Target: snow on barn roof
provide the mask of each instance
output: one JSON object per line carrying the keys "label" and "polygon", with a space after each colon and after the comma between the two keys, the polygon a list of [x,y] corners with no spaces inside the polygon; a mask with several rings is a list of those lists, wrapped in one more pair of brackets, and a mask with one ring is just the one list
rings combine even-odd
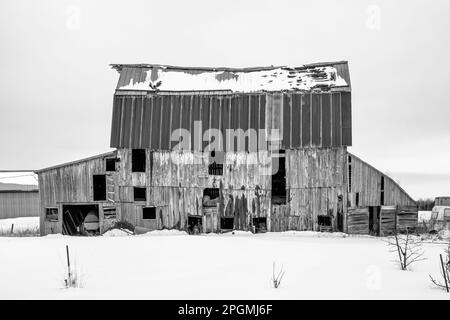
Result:
{"label": "snow on barn roof", "polygon": [[121,74],[116,90],[159,91],[216,91],[249,92],[301,91],[327,91],[337,88],[341,90],[345,89],[350,90],[350,79],[347,61],[340,62],[320,63],[304,65],[300,67],[277,66],[248,68],[221,68],[199,67],[185,67],[150,64],[111,64],[112,68],[116,69]]}
{"label": "snow on barn roof", "polygon": [[13,191],[32,191],[38,189],[38,184],[37,175],[32,172],[23,172],[21,171],[17,172],[13,172],[9,171],[7,172],[0,172],[0,192]]}

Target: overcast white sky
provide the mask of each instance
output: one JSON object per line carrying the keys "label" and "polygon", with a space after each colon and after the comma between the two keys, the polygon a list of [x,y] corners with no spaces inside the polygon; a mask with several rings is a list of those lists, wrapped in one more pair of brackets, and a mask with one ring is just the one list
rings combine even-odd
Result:
{"label": "overcast white sky", "polygon": [[0,146],[0,169],[36,169],[108,151],[113,94],[118,77],[117,73],[109,68],[109,63],[155,63],[192,66],[226,66],[235,67],[277,65],[294,65],[324,61],[349,60],[353,94],[353,146],[349,150],[396,179],[414,198],[450,195],[450,108],[448,99],[450,67],[450,0],[418,1],[334,1],[210,1],[71,1],[1,0],[0,5]]}

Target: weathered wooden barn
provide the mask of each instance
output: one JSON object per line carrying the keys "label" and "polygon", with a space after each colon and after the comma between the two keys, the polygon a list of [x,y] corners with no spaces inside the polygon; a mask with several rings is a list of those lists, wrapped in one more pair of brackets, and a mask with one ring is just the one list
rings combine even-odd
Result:
{"label": "weathered wooden barn", "polygon": [[301,67],[231,68],[194,68],[157,65],[111,65],[120,75],[114,95],[110,145],[115,151],[94,157],[38,171],[41,200],[41,233],[79,234],[85,218],[96,214],[98,218],[98,234],[103,232],[119,221],[147,229],[175,228],[194,232],[218,232],[235,229],[252,231],[323,230],[382,235],[407,227],[416,227],[417,208],[413,199],[393,180],[347,151],[352,144],[351,85],[347,61],[306,65]]}

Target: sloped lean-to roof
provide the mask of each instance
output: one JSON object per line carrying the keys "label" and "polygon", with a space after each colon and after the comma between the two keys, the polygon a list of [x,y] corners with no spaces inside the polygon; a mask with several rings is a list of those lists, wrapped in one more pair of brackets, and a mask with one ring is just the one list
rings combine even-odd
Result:
{"label": "sloped lean-to roof", "polygon": [[305,65],[298,67],[277,66],[250,68],[216,68],[194,67],[184,67],[150,64],[112,64],[111,66],[121,74],[116,90],[121,91],[173,91],[177,92],[184,91],[225,91],[237,93],[248,92],[307,91],[330,91],[335,90],[350,91],[350,79],[347,61],[340,62],[320,63]]}

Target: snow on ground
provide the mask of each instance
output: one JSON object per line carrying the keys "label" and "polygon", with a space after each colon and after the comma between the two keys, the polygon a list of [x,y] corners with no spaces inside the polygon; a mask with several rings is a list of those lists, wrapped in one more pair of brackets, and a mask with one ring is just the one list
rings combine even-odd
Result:
{"label": "snow on ground", "polygon": [[[431,286],[428,274],[439,276],[439,255],[448,245],[440,243],[425,243],[424,247],[428,260],[416,264],[413,271],[401,271],[394,262],[395,255],[389,251],[384,240],[379,238],[347,236],[340,234],[322,234],[311,232],[292,232],[259,234],[255,235],[240,232],[211,236],[191,236],[178,232],[165,236],[158,232],[159,236],[96,237],[71,237],[59,235],[30,238],[0,237],[0,299],[325,299],[449,299],[450,295]],[[65,245],[69,246],[72,261],[81,276],[83,288],[64,289],[63,285],[66,269]],[[283,265],[286,272],[279,289],[271,288],[272,265],[275,260],[277,269]]]}
{"label": "snow on ground", "polygon": [[39,217],[20,217],[18,218],[0,219],[0,235],[10,234],[12,225],[14,224],[13,232],[15,234],[27,232],[28,233],[34,233],[39,234]]}

